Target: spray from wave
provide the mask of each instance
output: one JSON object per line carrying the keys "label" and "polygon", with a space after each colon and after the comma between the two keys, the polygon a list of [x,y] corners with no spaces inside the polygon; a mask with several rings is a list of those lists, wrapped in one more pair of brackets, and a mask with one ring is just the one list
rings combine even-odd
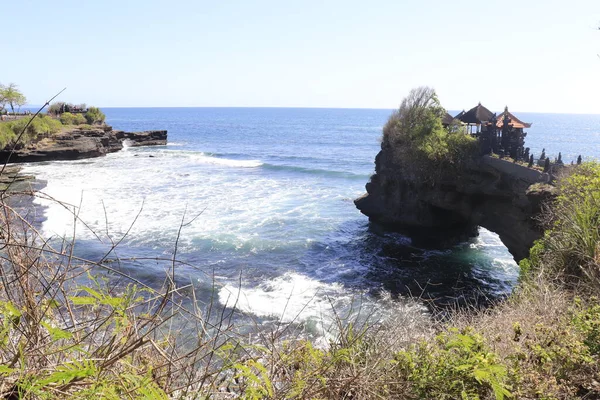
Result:
{"label": "spray from wave", "polygon": [[125,139],[122,143],[123,147],[123,151],[127,151],[128,149],[132,147],[133,143],[130,139]]}

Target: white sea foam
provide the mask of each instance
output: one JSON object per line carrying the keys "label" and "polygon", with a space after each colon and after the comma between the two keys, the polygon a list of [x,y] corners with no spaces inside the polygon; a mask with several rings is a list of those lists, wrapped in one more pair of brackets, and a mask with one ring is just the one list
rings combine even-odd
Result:
{"label": "white sea foam", "polygon": [[[230,284],[223,287],[219,292],[219,300],[222,305],[231,307],[236,303],[239,310],[261,317],[269,317],[276,318],[282,322],[304,322],[310,319],[323,323],[331,320],[336,302],[341,308],[343,303],[351,300],[340,295],[345,294],[342,286],[338,284],[326,284],[297,273],[288,272],[274,279],[264,281],[254,288],[244,287],[240,288]],[[327,298],[332,295],[337,298],[332,304]]]}
{"label": "white sea foam", "polygon": [[[217,163],[205,162],[196,163],[195,160],[224,160],[191,152],[180,152],[132,147],[126,152],[115,153],[99,159],[28,165],[25,171],[49,182],[43,192],[76,208],[83,222],[77,229],[77,238],[92,239],[96,236],[87,230],[86,225],[100,235],[108,229],[113,238],[119,238],[128,231],[137,215],[137,220],[123,244],[137,244],[164,249],[172,249],[184,212],[186,221],[203,211],[201,216],[183,229],[179,244],[183,250],[210,250],[205,244],[257,251],[291,246],[321,235],[345,217],[344,211],[338,210],[335,191],[329,186],[317,186],[271,178],[268,174],[261,175],[232,172],[231,165],[259,165],[255,160],[225,160],[226,167]],[[49,201],[37,200],[47,206],[43,231],[48,235],[70,235],[73,230],[73,216],[62,205]]]}
{"label": "white sea foam", "polygon": [[509,274],[516,276],[518,273],[519,269],[518,264],[513,260],[515,259],[499,258],[494,258],[492,261],[492,265],[495,267],[500,269],[506,273]]}
{"label": "white sea foam", "polygon": [[472,248],[497,247],[502,248],[506,248],[498,235],[484,228],[479,228],[479,235],[471,246]]}
{"label": "white sea foam", "polygon": [[133,142],[129,139],[125,139],[122,143],[123,147],[123,150],[126,151],[131,147],[132,147]]}

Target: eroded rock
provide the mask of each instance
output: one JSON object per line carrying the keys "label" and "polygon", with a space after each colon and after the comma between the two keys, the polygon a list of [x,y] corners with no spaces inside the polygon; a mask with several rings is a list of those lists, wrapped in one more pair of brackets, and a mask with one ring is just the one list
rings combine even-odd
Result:
{"label": "eroded rock", "polygon": [[357,208],[373,222],[389,229],[407,234],[417,246],[440,248],[453,245],[477,234],[477,228],[481,226],[497,234],[517,261],[527,257],[530,248],[535,240],[541,237],[543,231],[537,219],[543,203],[554,196],[553,187],[547,184],[549,177],[538,171],[516,164],[486,156],[468,163],[459,174],[455,172],[442,174],[434,183],[422,177],[408,165],[392,158],[391,151],[382,150],[376,157],[376,172],[366,186],[367,193],[354,201]]}
{"label": "eroded rock", "polygon": [[[129,146],[140,146],[167,145],[167,130],[136,132],[113,131],[109,125],[85,129],[76,129],[46,138],[15,151],[10,157],[9,163],[49,161],[82,159],[97,157],[123,149],[126,139]],[[0,155],[0,163],[5,163],[10,154],[10,150],[1,150]]]}

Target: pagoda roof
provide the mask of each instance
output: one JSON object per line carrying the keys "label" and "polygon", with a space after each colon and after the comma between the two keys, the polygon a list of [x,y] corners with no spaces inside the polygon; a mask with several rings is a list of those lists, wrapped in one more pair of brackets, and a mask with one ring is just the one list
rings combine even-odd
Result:
{"label": "pagoda roof", "polygon": [[473,108],[468,111],[464,111],[458,114],[455,118],[467,124],[482,124],[491,120],[496,116],[491,111],[479,103],[476,107]]}
{"label": "pagoda roof", "polygon": [[505,109],[498,117],[497,122],[497,128],[502,128],[504,124],[504,120],[506,115],[510,119],[509,126],[519,129],[530,128],[532,124],[522,121],[511,113],[509,112],[506,106]]}
{"label": "pagoda roof", "polygon": [[450,125],[454,119],[454,117],[450,114],[446,112],[444,116],[442,118],[442,124],[445,125]]}

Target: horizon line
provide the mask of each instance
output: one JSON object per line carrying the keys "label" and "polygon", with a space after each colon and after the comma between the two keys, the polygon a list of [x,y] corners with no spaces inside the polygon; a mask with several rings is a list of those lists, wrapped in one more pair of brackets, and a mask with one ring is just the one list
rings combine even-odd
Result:
{"label": "horizon line", "polygon": [[[370,110],[393,111],[399,108],[358,107],[336,107],[314,106],[98,106],[98,108],[113,109],[165,109],[188,108],[219,109],[317,109],[350,110]],[[596,113],[580,112],[532,111],[517,111],[515,113],[548,114],[591,115],[600,115],[600,112]],[[22,108],[39,108],[43,105],[37,105],[27,105]],[[448,108],[447,111],[456,111],[460,112],[463,109],[457,108]]]}

